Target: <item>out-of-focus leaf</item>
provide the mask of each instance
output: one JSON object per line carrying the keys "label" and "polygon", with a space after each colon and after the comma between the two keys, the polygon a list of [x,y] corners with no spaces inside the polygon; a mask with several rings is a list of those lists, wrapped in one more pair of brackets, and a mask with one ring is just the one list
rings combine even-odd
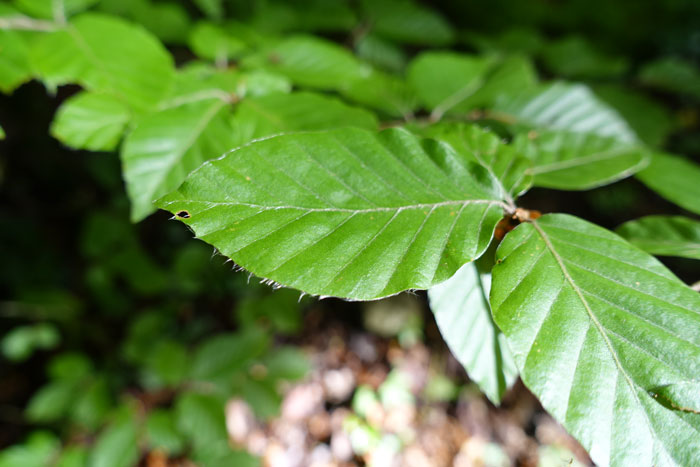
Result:
{"label": "out-of-focus leaf", "polygon": [[84,467],[87,465],[88,451],[86,447],[81,445],[70,445],[63,449],[59,458],[55,463],[55,467]]}
{"label": "out-of-focus leaf", "polygon": [[44,386],[35,393],[30,400],[26,410],[26,415],[28,419],[36,423],[43,423],[56,421],[66,415],[74,400],[76,389],[76,385],[69,381],[54,381]]}
{"label": "out-of-focus leaf", "polygon": [[260,363],[266,368],[267,373],[267,377],[274,381],[283,380],[297,380],[303,378],[311,369],[310,363],[304,353],[300,350],[294,347],[282,347],[270,353],[263,358]]}
{"label": "out-of-focus leaf", "polygon": [[48,371],[49,377],[56,380],[75,381],[79,381],[92,373],[92,365],[85,355],[76,353],[63,353],[52,360],[49,365]]}
{"label": "out-of-focus leaf", "polygon": [[193,28],[190,33],[189,44],[193,52],[202,58],[215,61],[219,64],[226,64],[227,60],[239,56],[248,46],[240,39],[228,33],[224,27],[207,22],[199,22]]}
{"label": "out-of-focus leaf", "polygon": [[344,97],[350,100],[380,111],[392,117],[401,117],[406,118],[411,115],[418,105],[418,100],[410,86],[402,79],[393,75],[372,69],[369,73],[345,84],[339,91]]}
{"label": "out-of-focus leaf", "polygon": [[639,79],[643,84],[673,93],[685,95],[700,99],[700,70],[695,66],[678,58],[668,57],[659,59],[644,66],[639,73]]}
{"label": "out-of-focus leaf", "polygon": [[601,85],[594,88],[595,94],[601,99],[616,110],[627,122],[634,131],[641,141],[651,146],[662,146],[668,135],[673,129],[674,124],[672,116],[662,105],[648,97],[618,85]]}
{"label": "out-of-focus leaf", "polygon": [[2,338],[1,346],[3,355],[8,359],[14,361],[19,361],[26,360],[35,350],[48,349],[54,348],[60,342],[60,335],[55,327],[49,323],[40,323],[33,325],[15,327]]}
{"label": "out-of-focus leaf", "polygon": [[86,387],[80,389],[79,394],[74,396],[75,400],[70,410],[70,414],[71,420],[81,425],[90,429],[96,429],[104,422],[104,418],[111,407],[112,403],[109,393],[110,389],[105,378],[97,378]]}
{"label": "out-of-focus leaf", "polygon": [[182,344],[172,340],[161,340],[154,344],[146,360],[147,368],[153,377],[151,384],[157,386],[175,386],[184,380],[188,373],[190,362],[187,351]]}
{"label": "out-of-focus leaf", "polygon": [[412,61],[408,70],[408,80],[411,85],[425,106],[433,112],[433,116],[437,118],[448,112],[455,113],[464,113],[472,108],[463,105],[465,100],[472,96],[484,83],[486,72],[492,64],[491,59],[480,56],[472,56],[450,52],[424,52]]}
{"label": "out-of-focus leaf", "polygon": [[410,0],[364,0],[362,3],[363,11],[373,31],[382,36],[395,41],[409,44],[439,46],[447,45],[454,40],[455,33],[451,26],[443,16],[436,11],[426,6]]}
{"label": "out-of-focus leaf", "polygon": [[209,446],[214,446],[219,443],[226,442],[228,438],[225,423],[224,402],[219,398],[211,395],[186,392],[179,395],[175,403],[175,414],[178,430],[185,435],[190,442],[197,448]]}
{"label": "out-of-focus leaf", "polygon": [[290,334],[299,330],[301,326],[300,293],[297,291],[289,289],[280,289],[269,295],[264,297],[255,297],[243,300],[239,305],[236,311],[236,315],[240,323],[245,326],[249,326],[258,325],[263,326],[268,325],[276,332],[286,334]]}
{"label": "out-of-focus leaf", "polygon": [[85,149],[93,151],[110,151],[116,148],[131,116],[128,106],[119,99],[110,95],[83,91],[64,102],[59,109],[50,129],[52,135],[66,145],[78,149]]}
{"label": "out-of-focus leaf", "polygon": [[59,2],[52,0],[14,0],[14,4],[22,11],[31,16],[39,18],[50,19],[54,18],[59,19],[72,15],[88,8],[97,3],[100,0],[63,0]]}
{"label": "out-of-focus leaf", "polygon": [[514,383],[519,375],[504,336],[493,321],[488,300],[491,282],[491,273],[480,273],[474,262],[461,267],[452,278],[429,289],[428,294],[430,305],[441,333],[453,354],[466,370],[470,378],[494,404],[499,405],[504,392]]}
{"label": "out-of-focus leaf", "polygon": [[255,274],[313,294],[365,299],[387,296],[409,288],[427,288],[448,278],[463,264],[479,257],[488,245],[505,206],[498,183],[486,169],[471,162],[448,146],[430,140],[422,141],[406,130],[392,129],[377,134],[364,130],[347,128],[332,131],[283,135],[251,143],[201,167],[177,190],[161,200],[158,205],[177,214],[203,240],[213,244],[224,254]]}
{"label": "out-of-focus leaf", "polygon": [[143,118],[125,140],[121,153],[123,172],[132,206],[131,213],[132,220],[139,221],[155,210],[152,201],[176,188],[184,179],[186,175],[199,166],[206,160],[218,157],[236,145],[230,119],[230,111],[227,107],[227,102],[217,98],[211,98],[162,111]]}
{"label": "out-of-focus leaf", "polygon": [[17,31],[7,30],[0,30],[0,90],[4,93],[10,93],[19,86],[25,82],[29,81],[33,75],[33,70],[29,56],[29,47],[21,33]]}
{"label": "out-of-focus leaf", "polygon": [[615,138],[623,142],[634,142],[637,138],[633,131],[617,112],[601,101],[585,85],[556,82],[510,95],[500,96],[493,110],[502,114],[502,118],[517,125],[532,128],[563,130],[578,133],[591,133],[601,136]]}
{"label": "out-of-focus leaf", "polygon": [[647,168],[636,175],[645,185],[666,199],[690,211],[700,215],[700,170],[700,166],[682,157],[668,154],[654,153]]}
{"label": "out-of-focus leaf", "polygon": [[242,62],[242,67],[255,68],[261,67],[285,75],[297,85],[312,88],[336,90],[345,88],[351,83],[368,75],[372,68],[358,61],[349,50],[333,42],[310,36],[303,36],[299,35],[287,38],[259,54],[245,58]]}
{"label": "out-of-focus leaf", "polygon": [[229,380],[232,374],[245,369],[248,364],[263,353],[268,348],[269,339],[266,333],[257,328],[249,328],[245,331],[234,334],[222,335],[207,339],[195,352],[190,369],[190,378],[195,380],[214,381]]}
{"label": "out-of-focus leaf", "polygon": [[543,187],[566,190],[585,190],[608,184],[631,175],[644,168],[649,162],[649,153],[641,146],[623,143],[612,137],[602,137],[592,133],[578,133],[563,131],[544,131],[518,135],[514,143],[518,151],[531,159],[534,165],[527,172],[534,176],[534,184]]}
{"label": "out-of-focus leaf", "polygon": [[56,455],[60,448],[60,443],[56,436],[48,432],[40,431],[35,431],[29,435],[27,439],[24,443],[11,446],[0,451],[0,467],[44,467],[50,464],[52,458]]}
{"label": "out-of-focus leaf", "polygon": [[171,455],[177,455],[184,449],[184,441],[182,435],[178,432],[176,421],[173,412],[162,409],[156,409],[149,414],[146,420],[146,434],[149,446],[153,449],[161,449]]}
{"label": "out-of-focus leaf", "polygon": [[542,59],[546,67],[555,74],[563,77],[583,79],[616,77],[625,72],[628,67],[627,61],[622,57],[615,57],[604,54],[597,50],[586,40],[578,36],[572,36],[548,44],[542,52]]}
{"label": "out-of-focus leaf", "polygon": [[277,134],[301,131],[333,129],[338,127],[349,126],[377,130],[377,119],[372,113],[360,108],[348,106],[338,99],[308,92],[299,92],[288,94],[272,94],[262,97],[246,99],[239,104],[234,115],[234,127],[236,142],[234,146],[239,146],[254,139]]}
{"label": "out-of-focus leaf", "polygon": [[32,61],[43,81],[52,87],[68,83],[78,83],[90,90],[99,91],[115,95],[134,109],[145,110],[153,107],[167,93],[172,82],[174,70],[172,57],[157,39],[140,27],[114,17],[87,12],[75,18],[64,28],[38,38],[32,49]]}
{"label": "out-of-focus leaf", "polygon": [[250,378],[246,378],[241,381],[241,386],[236,389],[250,406],[256,416],[262,419],[269,419],[279,415],[281,401],[282,399],[276,388],[274,382],[266,379],[258,380]]}
{"label": "out-of-focus leaf", "polygon": [[89,460],[90,467],[131,467],[137,464],[139,453],[137,428],[131,414],[124,411],[100,433],[90,453]]}
{"label": "out-of-focus leaf", "polygon": [[[650,393],[660,386],[687,382],[700,373],[700,295],[684,284],[658,261],[609,231],[569,215],[549,214],[531,222],[522,224],[508,234],[498,248],[490,297],[496,323],[506,336],[523,381],[545,407],[588,451],[597,465],[688,465],[700,455],[700,417],[696,414],[668,408]],[[700,382],[694,380],[694,392],[700,391]]]}
{"label": "out-of-focus leaf", "polygon": [[378,36],[370,33],[366,34],[359,38],[355,44],[356,54],[363,60],[373,65],[391,72],[399,72],[403,70],[406,64],[407,60],[405,52],[398,46],[393,43]]}
{"label": "out-of-focus leaf", "polygon": [[221,19],[224,13],[224,8],[222,0],[193,0],[199,9],[209,17],[213,19]]}
{"label": "out-of-focus leaf", "polygon": [[5,139],[6,135],[4,130],[0,125],[0,140],[1,140]]}
{"label": "out-of-focus leaf", "polygon": [[700,259],[700,221],[680,216],[649,216],[624,223],[616,229],[617,233],[636,246],[649,253],[662,256],[673,256]]}

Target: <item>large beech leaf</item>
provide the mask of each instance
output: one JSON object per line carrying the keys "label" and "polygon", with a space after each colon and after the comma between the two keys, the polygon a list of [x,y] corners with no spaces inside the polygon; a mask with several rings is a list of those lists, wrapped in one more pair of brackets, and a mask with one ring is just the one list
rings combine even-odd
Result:
{"label": "large beech leaf", "polygon": [[626,222],[616,229],[617,233],[638,247],[654,255],[683,257],[696,259],[700,259],[700,221],[681,216],[648,216],[635,220]]}
{"label": "large beech leaf", "polygon": [[517,380],[518,372],[503,335],[493,322],[488,298],[492,274],[480,272],[475,263],[468,263],[461,267],[453,277],[442,283],[432,287],[428,291],[429,302],[442,336],[453,354],[466,370],[469,376],[494,404],[499,404],[504,393]]}
{"label": "large beech leaf", "polygon": [[188,174],[207,160],[221,155],[235,145],[235,140],[231,120],[231,112],[226,102],[216,97],[168,109],[143,117],[125,140],[121,152],[123,171],[128,194],[132,203],[131,216],[134,221],[140,220],[155,210],[153,201],[178,187]]}
{"label": "large beech leaf", "polygon": [[246,99],[239,104],[234,117],[235,135],[239,145],[254,139],[287,132],[330,129],[345,126],[351,126],[375,130],[378,124],[376,117],[369,111],[359,108],[348,106],[338,99],[309,92],[299,92],[290,94],[272,94],[262,97]]}
{"label": "large beech leaf", "polygon": [[563,130],[579,133],[593,133],[600,136],[613,137],[624,142],[634,142],[637,138],[626,122],[617,112],[597,98],[586,85],[556,82],[502,96],[498,100],[494,108],[497,113],[501,113],[504,120],[511,120],[516,125],[532,128]]}
{"label": "large beech leaf", "polygon": [[32,49],[32,60],[43,81],[51,87],[68,83],[78,83],[91,90],[114,94],[135,109],[146,110],[154,106],[168,91],[172,81],[174,70],[172,57],[157,39],[140,27],[113,17],[87,12],[75,18],[64,28],[39,38]]}
{"label": "large beech leaf", "polygon": [[654,153],[647,168],[636,175],[645,185],[666,199],[690,211],[700,215],[700,165],[696,164],[685,158],[668,154]]}
{"label": "large beech leaf", "polygon": [[63,143],[74,148],[95,151],[109,151],[115,149],[127,124],[132,116],[128,107],[119,99],[110,95],[87,92],[83,91],[65,101],[59,109],[51,126],[51,134]]}
{"label": "large beech leaf", "polygon": [[585,190],[608,184],[631,175],[643,169],[649,162],[649,153],[640,146],[621,142],[611,137],[603,137],[590,133],[579,133],[559,131],[545,131],[540,133],[534,132],[519,135],[513,144],[519,152],[529,157],[534,165],[527,173],[534,176],[534,184],[543,187],[566,190]]}
{"label": "large beech leaf", "polygon": [[193,229],[197,236],[257,275],[312,294],[336,296],[355,299],[373,299],[413,288],[427,288],[451,277],[458,268],[481,255],[488,245],[505,206],[497,182],[487,171],[445,145],[432,140],[421,140],[405,130],[390,129],[378,134],[359,129],[347,128],[332,131],[283,135],[251,143],[205,164],[189,176],[180,188],[159,201],[159,206],[169,210]]}
{"label": "large beech leaf", "polygon": [[523,193],[532,186],[533,176],[527,173],[532,164],[529,159],[517,152],[513,147],[502,142],[498,136],[476,125],[456,122],[444,122],[422,129],[421,134],[447,143],[465,157],[487,168],[500,183],[504,194],[504,198],[510,199]]}
{"label": "large beech leaf", "polygon": [[[540,400],[545,408],[581,442],[597,465],[632,465],[639,466],[692,465],[700,456],[700,416],[689,411],[671,408],[671,404],[681,407],[689,401],[684,395],[689,388],[700,392],[700,295],[685,285],[655,259],[609,231],[569,215],[544,215],[531,223],[522,224],[508,234],[498,249],[490,298],[496,322],[505,335],[524,382]],[[663,398],[658,395],[660,386],[690,385],[685,391],[662,391]]]}

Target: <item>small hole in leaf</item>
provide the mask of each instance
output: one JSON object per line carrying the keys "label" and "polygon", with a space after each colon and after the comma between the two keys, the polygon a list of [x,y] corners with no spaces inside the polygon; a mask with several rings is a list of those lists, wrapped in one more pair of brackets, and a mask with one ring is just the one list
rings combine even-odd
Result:
{"label": "small hole in leaf", "polygon": [[182,210],[178,212],[177,211],[176,216],[179,218],[186,219],[191,217],[189,212],[185,210]]}

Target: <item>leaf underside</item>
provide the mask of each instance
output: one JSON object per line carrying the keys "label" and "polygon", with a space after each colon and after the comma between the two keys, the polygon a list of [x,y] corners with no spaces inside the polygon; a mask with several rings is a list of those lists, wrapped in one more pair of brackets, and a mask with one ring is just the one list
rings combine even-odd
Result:
{"label": "leaf underside", "polygon": [[[652,391],[660,386],[690,384],[695,392],[700,389],[700,295],[683,284],[655,259],[602,228],[568,215],[546,215],[534,222],[520,225],[504,239],[498,250],[491,295],[495,321],[506,335],[524,383],[537,395],[544,407],[578,439],[599,465],[691,465],[700,457],[700,415],[663,405]],[[681,407],[686,400],[672,401]]]}
{"label": "leaf underside", "polygon": [[172,212],[193,228],[197,236],[256,275],[316,295],[361,299],[374,299],[414,288],[426,288],[450,278],[460,266],[480,256],[489,244],[504,207],[499,183],[483,168],[470,162],[448,146],[432,140],[421,140],[405,130],[391,129],[378,134],[359,129],[347,128],[334,131],[283,135],[251,143],[205,165],[190,175],[180,188],[159,201],[159,206]]}

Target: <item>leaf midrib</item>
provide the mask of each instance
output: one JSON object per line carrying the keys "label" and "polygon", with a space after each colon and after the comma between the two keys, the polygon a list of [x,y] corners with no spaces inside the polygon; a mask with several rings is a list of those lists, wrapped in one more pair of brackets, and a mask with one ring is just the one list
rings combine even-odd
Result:
{"label": "leaf midrib", "polygon": [[566,280],[579,298],[591,321],[594,325],[601,336],[613,359],[618,371],[622,374],[630,388],[632,395],[639,406],[647,422],[648,430],[656,442],[660,442],[659,441],[648,414],[637,393],[637,388],[644,390],[633,381],[630,376],[624,368],[604,328],[595,315],[590,307],[581,290],[576,284],[567,269],[562,259],[554,247],[546,232],[540,227],[537,221],[534,220],[530,222],[538,233],[544,242],[546,247],[550,251]]}
{"label": "leaf midrib", "polygon": [[594,153],[587,156],[553,162],[552,163],[535,166],[525,171],[530,174],[535,175],[576,167],[594,162],[609,160],[624,155],[632,150],[632,148],[615,148],[613,149]]}

